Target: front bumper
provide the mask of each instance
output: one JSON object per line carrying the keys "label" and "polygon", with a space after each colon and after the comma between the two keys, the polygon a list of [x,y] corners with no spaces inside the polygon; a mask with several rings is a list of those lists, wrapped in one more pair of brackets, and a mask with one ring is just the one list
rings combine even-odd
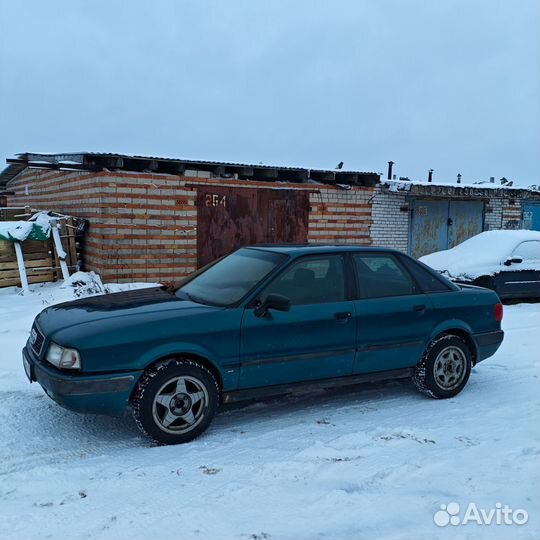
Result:
{"label": "front bumper", "polygon": [[477,354],[476,364],[477,363],[494,355],[502,343],[504,338],[504,331],[500,330],[476,334],[472,336],[476,346]]}
{"label": "front bumper", "polygon": [[132,392],[141,373],[140,371],[124,373],[112,373],[104,375],[85,375],[78,373],[65,373],[41,363],[33,354],[31,350],[26,347],[22,351],[25,370],[31,382],[35,381],[40,384],[48,396],[65,408],[78,412],[121,416],[127,405]]}

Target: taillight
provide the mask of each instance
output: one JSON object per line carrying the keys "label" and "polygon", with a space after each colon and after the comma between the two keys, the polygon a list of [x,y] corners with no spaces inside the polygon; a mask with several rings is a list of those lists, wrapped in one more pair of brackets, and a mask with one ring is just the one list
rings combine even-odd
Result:
{"label": "taillight", "polygon": [[494,306],[494,318],[496,322],[498,322],[502,321],[503,317],[503,307],[502,303],[499,303]]}

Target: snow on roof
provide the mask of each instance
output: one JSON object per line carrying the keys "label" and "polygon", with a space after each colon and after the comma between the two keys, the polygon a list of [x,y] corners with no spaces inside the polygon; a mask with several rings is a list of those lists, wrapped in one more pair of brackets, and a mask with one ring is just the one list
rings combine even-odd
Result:
{"label": "snow on roof", "polygon": [[380,184],[388,187],[389,191],[393,192],[404,191],[410,191],[413,186],[418,186],[429,187],[433,186],[440,187],[452,188],[495,189],[539,191],[538,186],[533,185],[529,186],[511,185],[506,185],[498,183],[485,182],[471,183],[464,183],[438,182],[436,181],[432,182],[409,180],[381,180]]}
{"label": "snow on roof", "polygon": [[[540,241],[540,232],[528,230],[496,230],[492,231],[486,231],[472,237],[451,249],[437,252],[421,257],[421,261],[439,272],[443,272],[453,278],[459,278],[463,277],[473,279],[485,275],[492,275],[501,270],[501,266],[521,242],[533,240]],[[525,267],[522,263],[519,267],[504,267],[505,270],[526,270],[534,268]]]}

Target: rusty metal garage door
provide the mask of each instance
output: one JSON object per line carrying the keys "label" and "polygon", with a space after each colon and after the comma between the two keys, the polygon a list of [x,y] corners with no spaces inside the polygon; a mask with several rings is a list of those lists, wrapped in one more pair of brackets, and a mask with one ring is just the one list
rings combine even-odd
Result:
{"label": "rusty metal garage door", "polygon": [[198,267],[202,266],[245,245],[260,243],[299,243],[307,241],[308,226],[309,192],[287,189],[272,189],[202,186],[198,188],[197,205],[197,225]]}
{"label": "rusty metal garage door", "polygon": [[448,248],[451,248],[461,243],[465,240],[483,231],[484,211],[484,203],[481,201],[451,201],[449,205],[448,238]]}
{"label": "rusty metal garage door", "polygon": [[430,253],[448,249],[483,231],[483,216],[484,202],[478,201],[414,200],[412,204],[409,249],[411,255],[417,258]]}
{"label": "rusty metal garage door", "polygon": [[448,236],[448,201],[435,201],[415,200],[412,204],[410,235],[410,252],[412,256],[417,258],[429,253],[442,250],[447,248]]}

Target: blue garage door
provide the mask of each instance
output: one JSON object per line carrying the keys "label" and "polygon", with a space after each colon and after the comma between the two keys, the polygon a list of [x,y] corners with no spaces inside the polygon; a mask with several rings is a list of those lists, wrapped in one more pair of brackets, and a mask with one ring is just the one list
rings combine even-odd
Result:
{"label": "blue garage door", "polygon": [[451,201],[449,207],[448,248],[454,247],[469,238],[483,231],[484,207],[483,201]]}
{"label": "blue garage door", "polygon": [[523,205],[523,228],[533,230],[540,231],[540,203],[528,203],[526,201]]}
{"label": "blue garage door", "polygon": [[412,205],[412,218],[410,240],[409,245],[411,255],[417,258],[429,253],[446,249],[448,241],[448,201],[435,201],[415,200]]}
{"label": "blue garage door", "polygon": [[430,253],[450,248],[483,231],[483,217],[484,203],[480,201],[449,201],[415,200],[412,205],[412,217],[409,242],[409,251],[412,256],[417,258]]}

